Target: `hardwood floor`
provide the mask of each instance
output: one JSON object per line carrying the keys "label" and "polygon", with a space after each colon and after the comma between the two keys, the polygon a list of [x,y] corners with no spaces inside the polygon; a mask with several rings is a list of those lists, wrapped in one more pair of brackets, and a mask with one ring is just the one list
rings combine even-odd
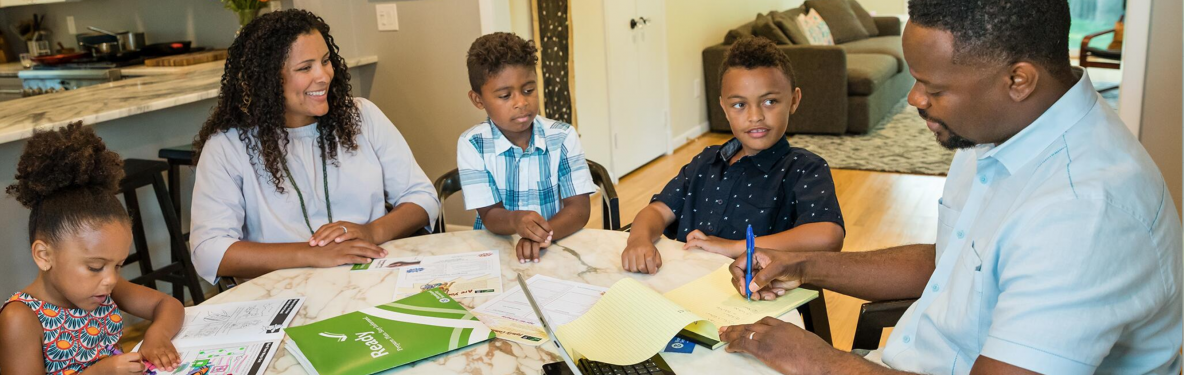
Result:
{"label": "hardwood floor", "polygon": [[[846,234],[843,251],[866,251],[904,244],[934,242],[937,223],[936,201],[941,195],[944,177],[836,169],[832,171],[840,204],[846,219]],[[731,134],[709,133],[676,150],[672,155],[664,156],[621,178],[617,187],[622,221],[627,224],[678,171],[705,147],[724,143],[731,138]],[[849,351],[860,306],[865,301],[833,292],[825,291],[834,347]],[[141,338],[146,325],[141,322],[128,326],[121,344],[129,351]],[[594,196],[592,213],[587,228],[598,228],[602,226],[599,196]]]}
{"label": "hardwood floor", "polygon": [[[846,234],[843,251],[868,251],[899,245],[917,243],[934,243],[937,224],[936,202],[941,195],[945,177],[835,169],[832,173],[841,207],[846,221]],[[621,178],[616,187],[620,201],[621,221],[626,225],[679,170],[705,147],[724,143],[731,138],[731,134],[709,133],[676,150],[672,155],[664,156]],[[825,290],[834,347],[849,351],[860,307],[865,301]],[[599,196],[593,196],[593,210],[587,228],[598,228],[602,226]]]}

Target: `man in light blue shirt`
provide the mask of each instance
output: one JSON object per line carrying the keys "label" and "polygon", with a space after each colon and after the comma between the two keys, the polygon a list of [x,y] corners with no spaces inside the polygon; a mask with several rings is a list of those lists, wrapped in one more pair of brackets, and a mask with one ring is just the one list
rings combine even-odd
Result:
{"label": "man in light blue shirt", "polygon": [[[781,372],[888,373],[1136,373],[1179,374],[1183,321],[1181,310],[1181,223],[1164,180],[1145,150],[1098,95],[1084,71],[1070,67],[1067,54],[1068,8],[1064,0],[912,0],[903,42],[906,59],[917,82],[909,96],[941,144],[959,150],[951,166],[942,197],[938,202],[939,225],[936,245],[913,245],[862,253],[757,253],[753,288],[761,288],[761,299],[775,299],[779,291],[804,282],[872,301],[920,297],[899,320],[882,352],[883,366],[830,347],[816,337],[775,319],[721,330],[730,350],[750,353]],[[738,260],[732,268],[738,290],[743,290],[745,259]]]}

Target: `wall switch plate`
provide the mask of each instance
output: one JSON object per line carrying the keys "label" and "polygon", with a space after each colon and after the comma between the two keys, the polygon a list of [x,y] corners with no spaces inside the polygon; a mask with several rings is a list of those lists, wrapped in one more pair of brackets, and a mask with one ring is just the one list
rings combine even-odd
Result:
{"label": "wall switch plate", "polygon": [[392,3],[375,4],[378,23],[378,31],[398,31],[399,27],[398,22],[398,17],[396,4]]}
{"label": "wall switch plate", "polygon": [[72,35],[78,34],[76,29],[75,20],[73,16],[68,16],[67,15],[66,20],[68,31],[68,33]]}

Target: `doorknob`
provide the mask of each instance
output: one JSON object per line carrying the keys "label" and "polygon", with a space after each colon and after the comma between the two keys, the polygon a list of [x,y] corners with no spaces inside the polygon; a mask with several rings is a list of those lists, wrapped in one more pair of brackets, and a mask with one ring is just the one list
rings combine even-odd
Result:
{"label": "doorknob", "polygon": [[639,27],[643,27],[647,25],[650,20],[644,17],[638,17],[640,18],[631,19],[630,22],[630,30],[635,29]]}

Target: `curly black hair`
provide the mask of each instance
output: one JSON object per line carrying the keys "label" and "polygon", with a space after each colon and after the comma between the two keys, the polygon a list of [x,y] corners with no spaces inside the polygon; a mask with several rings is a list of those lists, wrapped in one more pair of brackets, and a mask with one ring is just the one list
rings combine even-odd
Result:
{"label": "curly black hair", "polygon": [[1026,61],[1043,67],[1059,80],[1068,83],[1077,81],[1071,71],[1068,42],[1071,17],[1067,0],[910,0],[908,6],[909,22],[923,27],[949,31],[954,38],[954,64],[1009,64]]}
{"label": "curly black hair", "polygon": [[721,83],[725,72],[730,68],[739,67],[748,70],[765,67],[772,67],[779,68],[789,80],[791,88],[796,88],[796,78],[789,58],[777,48],[777,44],[763,37],[745,37],[738,40],[729,47],[724,60],[719,69],[719,75]]}
{"label": "curly black hair", "polygon": [[471,88],[474,92],[481,93],[481,87],[488,78],[500,72],[507,66],[526,66],[534,69],[538,63],[537,49],[532,41],[527,41],[512,33],[498,32],[478,37],[471,45],[467,53],[467,67]]}
{"label": "curly black hair", "polygon": [[319,31],[329,48],[329,57],[334,73],[327,95],[329,112],[317,118],[317,128],[321,135],[320,141],[328,159],[336,165],[339,146],[351,151],[358,149],[356,138],[360,131],[360,111],[351,95],[350,74],[326,23],[313,13],[298,8],[265,14],[243,27],[229,49],[217,105],[194,140],[195,163],[206,142],[216,133],[237,129],[239,139],[243,142],[251,156],[252,165],[262,162],[278,192],[283,193],[283,165],[289,140],[284,127],[285,109],[281,71],[293,44],[299,36]]}
{"label": "curly black hair", "polygon": [[8,186],[6,192],[31,211],[29,221],[29,239],[31,243],[39,239],[51,243],[60,239],[65,235],[97,224],[112,221],[131,222],[128,214],[115,196],[123,175],[123,162],[119,155],[107,149],[101,138],[97,136],[91,128],[82,126],[81,122],[74,122],[61,129],[49,131],[39,130],[28,140],[17,165],[16,183]]}

